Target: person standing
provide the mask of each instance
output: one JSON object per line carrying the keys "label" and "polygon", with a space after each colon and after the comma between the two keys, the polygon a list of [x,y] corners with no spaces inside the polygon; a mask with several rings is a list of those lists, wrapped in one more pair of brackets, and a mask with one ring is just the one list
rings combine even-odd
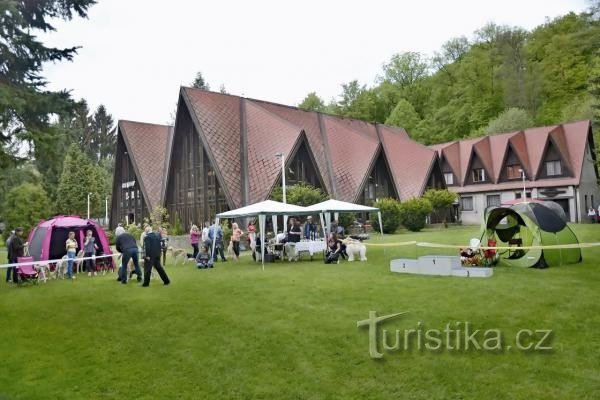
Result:
{"label": "person standing", "polygon": [[287,241],[293,243],[295,243],[300,242],[302,233],[302,229],[300,225],[300,220],[298,219],[294,219],[293,224],[288,232],[288,237]]}
{"label": "person standing", "polygon": [[590,207],[588,211],[588,218],[589,218],[591,223],[595,223],[597,218],[596,216],[596,212],[594,207]]}
{"label": "person standing", "polygon": [[122,265],[119,270],[119,276],[117,280],[123,284],[127,284],[127,267],[129,260],[133,260],[135,271],[139,283],[142,279],[142,273],[139,264],[138,246],[133,236],[129,232],[125,232],[117,237],[116,244],[116,250],[122,254]]}
{"label": "person standing", "polygon": [[210,224],[209,222],[205,222],[204,224],[204,228],[202,230],[201,234],[201,238],[202,244],[208,245],[209,239],[209,230]]}
{"label": "person standing", "polygon": [[189,234],[190,243],[193,248],[193,256],[195,260],[199,250],[198,244],[201,236],[201,234],[197,226],[194,223],[191,228]]}
{"label": "person standing", "polygon": [[66,241],[65,246],[67,254],[68,261],[67,266],[68,264],[67,271],[67,279],[74,279],[73,272],[73,268],[74,260],[76,256],[78,245],[77,241],[75,239],[75,232],[71,231],[68,233],[68,237]]}
{"label": "person standing", "polygon": [[233,223],[232,226],[232,232],[231,239],[233,246],[234,255],[234,259],[235,261],[239,261],[240,248],[240,241],[243,234],[242,230],[239,227],[237,223]]}
{"label": "person standing", "polygon": [[125,228],[124,228],[122,223],[118,223],[118,225],[116,229],[115,230],[115,237],[117,237],[121,234],[125,232]]}
{"label": "person standing", "polygon": [[84,261],[85,267],[88,272],[88,276],[96,276],[96,272],[95,263],[94,257],[98,248],[98,247],[95,243],[95,239],[92,234],[93,233],[91,230],[87,230],[85,239],[84,244],[84,258],[88,258]]}
{"label": "person standing", "polygon": [[142,287],[149,287],[152,269],[154,266],[162,280],[164,285],[169,285],[170,281],[164,269],[161,265],[160,258],[161,260],[161,238],[160,234],[153,232],[151,227],[149,225],[149,230],[144,239],[145,256],[144,261],[144,277]]}
{"label": "person standing", "polygon": [[166,257],[168,246],[169,239],[168,234],[166,227],[161,227],[160,229],[161,245],[162,257],[163,263],[162,261],[163,266],[166,266]]}
{"label": "person standing", "polygon": [[211,247],[211,252],[214,240],[214,251],[213,258],[216,263],[217,259],[217,255],[219,254],[223,262],[227,261],[224,254],[223,231],[220,225],[215,222],[209,229],[209,243]]}
{"label": "person standing", "polygon": [[255,226],[253,222],[250,222],[248,226],[248,233],[247,238],[248,244],[250,249],[254,251],[256,243],[256,230]]}
{"label": "person standing", "polygon": [[308,240],[313,240],[315,236],[316,232],[316,227],[314,223],[312,221],[312,216],[308,216],[306,221],[304,225],[303,233],[303,237]]}
{"label": "person standing", "polygon": [[[23,232],[23,228],[17,227],[12,235],[11,234],[9,245],[7,249],[9,259],[9,263],[13,264],[18,262],[18,257],[22,257],[24,254],[24,248],[25,246],[21,238]],[[9,282],[11,281],[11,274],[12,276],[12,282],[17,283],[17,267],[8,267],[6,275],[6,281]]]}

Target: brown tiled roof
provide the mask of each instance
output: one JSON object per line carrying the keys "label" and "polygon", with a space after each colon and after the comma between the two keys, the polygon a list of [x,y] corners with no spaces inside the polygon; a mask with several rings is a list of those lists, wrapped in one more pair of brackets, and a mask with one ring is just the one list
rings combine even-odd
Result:
{"label": "brown tiled roof", "polygon": [[[529,178],[534,180],[531,187],[579,184],[581,173],[590,126],[590,121],[586,120],[558,125],[532,128],[526,130],[452,142],[430,146],[448,161],[456,174],[460,173],[461,178],[460,187],[455,189],[458,192],[477,192],[494,190],[509,189],[522,187],[519,183],[509,182],[494,184],[480,184],[464,186],[469,166],[469,159],[472,152],[476,151],[482,160],[483,164],[493,172],[493,182],[497,182],[505,162],[508,149],[510,144],[518,157]],[[535,180],[538,172],[542,167],[542,163],[549,139],[555,144],[563,160],[573,174],[573,178],[560,178],[540,180]],[[460,168],[458,172],[454,166],[457,152],[460,163]],[[458,142],[459,151],[455,150]]]}
{"label": "brown tiled roof", "polygon": [[332,193],[331,184],[327,178],[329,174],[328,168],[328,164],[325,146],[319,125],[319,118],[317,113],[283,105],[253,99],[248,101],[254,103],[288,121],[292,124],[304,130],[310,147],[314,155],[317,169],[320,174],[328,193]]}
{"label": "brown tiled roof", "polygon": [[429,177],[432,166],[436,158],[435,151],[410,139],[404,130],[398,129],[383,125],[378,125],[385,154],[393,176],[396,189],[401,201],[405,201],[413,197],[417,197],[421,196]]}
{"label": "brown tiled roof", "polygon": [[168,139],[172,128],[169,126],[122,120],[118,122],[119,132],[123,138],[135,170],[140,186],[143,195],[150,210],[161,203],[163,182],[166,178],[165,163]]}
{"label": "brown tiled roof", "polygon": [[274,115],[270,112],[251,102],[246,102],[247,133],[248,153],[249,202],[250,204],[264,200],[269,197],[274,184],[281,176],[281,161],[274,155],[282,152],[287,158],[301,135],[302,129]]}
{"label": "brown tiled roof", "polygon": [[[343,201],[357,201],[377,156],[383,147],[376,126],[367,122],[314,112],[254,99],[244,99],[234,96],[190,88],[182,88],[182,94],[205,145],[208,154],[215,166],[231,207],[239,207],[245,202],[253,202],[266,199],[279,177],[278,160],[272,156],[278,152],[288,153],[286,159],[290,159],[302,140],[306,140],[309,150],[314,157],[317,171],[327,191],[331,196]],[[386,156],[394,177],[396,187],[401,199],[420,195],[430,175],[435,153],[411,140],[403,129],[382,126],[389,144],[385,145]],[[243,176],[247,171],[247,181],[242,182]],[[241,148],[241,143],[246,143],[246,148]],[[240,170],[247,164],[247,170]]]}
{"label": "brown tiled roof", "polygon": [[353,202],[357,201],[361,191],[363,183],[375,158],[379,145],[379,141],[352,129],[339,118],[331,116],[324,116],[324,124],[326,129],[329,145],[338,194],[337,200]]}
{"label": "brown tiled roof", "polygon": [[241,183],[240,126],[240,101],[239,97],[190,88],[183,88],[184,93],[190,101],[195,115],[199,123],[200,134],[206,141],[208,149],[218,167],[215,172],[221,175],[224,183],[224,189],[226,196],[235,208],[242,206]]}

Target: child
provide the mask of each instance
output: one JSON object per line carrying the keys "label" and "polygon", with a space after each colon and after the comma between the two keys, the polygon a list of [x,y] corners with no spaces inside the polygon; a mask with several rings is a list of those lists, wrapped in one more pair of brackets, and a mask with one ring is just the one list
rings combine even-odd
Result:
{"label": "child", "polygon": [[211,257],[207,246],[206,245],[202,245],[201,251],[199,251],[196,257],[197,268],[200,269],[209,268],[213,268],[213,261]]}

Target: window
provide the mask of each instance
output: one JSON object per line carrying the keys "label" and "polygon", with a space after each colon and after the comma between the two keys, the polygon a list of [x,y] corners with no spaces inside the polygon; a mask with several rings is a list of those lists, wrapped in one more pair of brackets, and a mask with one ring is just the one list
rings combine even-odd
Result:
{"label": "window", "polygon": [[501,204],[500,195],[488,195],[487,198],[487,205],[488,207],[493,206],[500,206]]}
{"label": "window", "polygon": [[463,211],[472,211],[473,209],[473,198],[471,197],[461,197],[461,207]]}
{"label": "window", "polygon": [[546,162],[546,170],[547,176],[555,176],[562,175],[562,172],[560,160],[552,160],[554,161],[550,161]]}
{"label": "window", "polygon": [[480,182],[485,181],[485,172],[483,168],[477,168],[472,170],[472,178],[473,182]]}
{"label": "window", "polygon": [[518,179],[522,177],[521,172],[521,167],[518,163],[513,165],[508,165],[507,168],[507,178],[510,179]]}
{"label": "window", "polygon": [[453,183],[453,173],[451,172],[445,172],[444,175],[444,177],[446,185],[452,185]]}
{"label": "window", "polygon": [[[521,199],[522,197],[522,191],[518,192],[516,192],[515,195],[515,199]],[[526,196],[527,198],[531,198],[531,192],[526,192]]]}

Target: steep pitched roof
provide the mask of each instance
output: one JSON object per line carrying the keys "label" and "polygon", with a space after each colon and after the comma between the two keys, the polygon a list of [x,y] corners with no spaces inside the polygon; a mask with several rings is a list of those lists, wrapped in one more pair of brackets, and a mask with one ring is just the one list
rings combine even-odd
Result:
{"label": "steep pitched roof", "polygon": [[249,204],[265,200],[270,194],[274,184],[281,177],[281,168],[280,159],[274,155],[281,152],[288,158],[291,154],[292,150],[299,139],[302,129],[272,114],[255,103],[247,102],[246,107],[248,154],[248,172],[250,195],[248,200]]}
{"label": "steep pitched roof", "polygon": [[394,181],[398,195],[401,201],[405,201],[413,197],[419,197],[423,192],[426,185],[434,163],[437,157],[435,151],[410,139],[404,130],[382,125],[378,126],[385,155],[388,161]]}
{"label": "steep pitched roof", "polygon": [[[471,154],[476,152],[480,158],[486,169],[490,168],[489,172],[493,171],[493,176],[496,183],[501,174],[509,148],[513,149],[519,159],[529,178],[535,180],[534,186],[544,186],[574,184],[579,184],[591,124],[589,120],[580,121],[549,126],[532,128],[521,131],[507,133],[429,146],[446,159],[456,173],[453,165],[458,157],[460,166],[461,186],[465,185]],[[554,178],[541,180],[536,177],[542,167],[543,159],[549,143],[552,143],[560,154],[563,161],[573,174],[572,178]],[[455,189],[459,192],[481,191],[506,188],[518,188],[520,185],[507,182],[491,186],[487,184],[481,184]],[[454,147],[458,144],[458,151]]]}
{"label": "steep pitched roof", "polygon": [[307,111],[292,107],[268,102],[259,100],[252,99],[248,101],[254,103],[296,126],[302,129],[306,134],[307,140],[315,159],[317,169],[325,185],[327,192],[332,193],[332,183],[327,178],[330,174],[328,166],[328,156],[326,146],[320,128],[318,112]]}
{"label": "steep pitched roof", "polygon": [[192,119],[197,121],[197,127],[203,140],[208,155],[214,159],[214,163],[219,167],[214,169],[221,177],[224,192],[226,197],[235,208],[242,206],[241,188],[240,123],[240,97],[233,96],[196,89],[184,87],[182,92],[191,105]]}
{"label": "steep pitched roof", "polygon": [[163,185],[164,180],[167,176],[164,167],[169,137],[172,133],[172,127],[169,126],[123,120],[120,120],[118,124],[118,131],[122,136],[139,182],[140,188],[148,206],[151,210],[156,206],[161,204]]}
{"label": "steep pitched roof", "polygon": [[369,173],[370,167],[373,163],[379,146],[379,141],[369,137],[352,129],[339,118],[331,116],[324,116],[323,118],[326,131],[326,135],[329,145],[335,178],[337,185],[337,200],[353,202],[357,200],[360,194],[363,182]]}

